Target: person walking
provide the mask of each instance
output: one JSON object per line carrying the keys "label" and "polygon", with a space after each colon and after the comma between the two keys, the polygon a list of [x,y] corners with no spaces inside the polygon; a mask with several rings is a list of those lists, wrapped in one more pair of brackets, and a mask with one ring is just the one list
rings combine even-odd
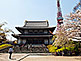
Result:
{"label": "person walking", "polygon": [[9,51],[10,56],[9,54],[9,59],[11,59],[11,56],[13,51],[13,47],[14,46],[10,47],[8,53]]}

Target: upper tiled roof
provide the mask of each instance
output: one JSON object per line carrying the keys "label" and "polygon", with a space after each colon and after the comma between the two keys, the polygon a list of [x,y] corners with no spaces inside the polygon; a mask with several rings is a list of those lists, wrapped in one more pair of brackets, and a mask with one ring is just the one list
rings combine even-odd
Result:
{"label": "upper tiled roof", "polygon": [[43,20],[39,21],[41,20],[37,21],[34,21],[36,20],[28,21],[29,20],[25,21],[25,23],[24,27],[48,27],[49,25],[48,21],[47,20],[41,21]]}

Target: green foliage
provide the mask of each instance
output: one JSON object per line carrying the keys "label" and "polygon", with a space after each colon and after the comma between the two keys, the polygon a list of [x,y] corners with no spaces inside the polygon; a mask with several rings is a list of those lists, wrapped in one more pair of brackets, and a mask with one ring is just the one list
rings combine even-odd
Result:
{"label": "green foliage", "polygon": [[60,52],[65,50],[65,47],[63,47],[61,48],[56,50],[56,52]]}
{"label": "green foliage", "polygon": [[65,48],[69,51],[73,51],[75,47],[67,47]]}
{"label": "green foliage", "polygon": [[[61,52],[65,50],[66,48],[67,51],[71,51],[75,50],[75,47],[69,47],[71,46],[67,47],[61,47],[60,49],[56,49],[58,48],[54,46],[51,46],[48,48],[50,53],[51,51],[52,53],[57,52]],[[77,49],[76,48],[76,50],[77,50]]]}
{"label": "green foliage", "polygon": [[13,46],[10,44],[3,44],[1,45],[0,46],[0,50],[4,49],[5,48]]}
{"label": "green foliage", "polygon": [[57,48],[58,47],[52,46],[49,48],[48,47],[49,52],[53,52],[51,53],[56,52]]}

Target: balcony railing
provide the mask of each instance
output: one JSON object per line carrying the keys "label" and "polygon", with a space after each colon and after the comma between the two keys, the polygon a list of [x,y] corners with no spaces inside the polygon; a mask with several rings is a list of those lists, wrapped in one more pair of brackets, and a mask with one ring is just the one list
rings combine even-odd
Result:
{"label": "balcony railing", "polygon": [[23,33],[25,34],[21,34],[24,35],[52,35],[49,33]]}

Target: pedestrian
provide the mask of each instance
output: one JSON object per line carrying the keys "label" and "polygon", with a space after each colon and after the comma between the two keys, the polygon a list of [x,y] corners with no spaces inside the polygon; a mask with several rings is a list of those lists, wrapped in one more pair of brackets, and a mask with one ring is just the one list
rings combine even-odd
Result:
{"label": "pedestrian", "polygon": [[13,47],[14,46],[10,47],[8,53],[9,51],[10,56],[9,54],[9,59],[11,59],[11,56],[13,51]]}

